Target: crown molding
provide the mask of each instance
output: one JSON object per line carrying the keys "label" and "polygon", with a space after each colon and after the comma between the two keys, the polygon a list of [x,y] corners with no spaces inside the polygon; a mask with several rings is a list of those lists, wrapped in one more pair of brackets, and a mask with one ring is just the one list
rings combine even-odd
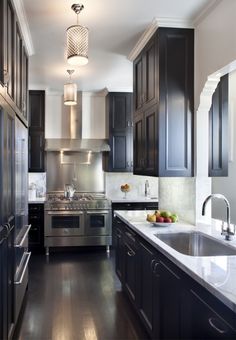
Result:
{"label": "crown molding", "polygon": [[35,52],[31,35],[27,18],[24,6],[22,0],[13,0],[13,2],[18,19],[23,37],[23,38],[27,52],[29,56],[31,56],[36,53]]}
{"label": "crown molding", "polygon": [[164,17],[162,18],[154,18],[147,28],[143,33],[132,50],[129,54],[127,58],[131,61],[134,61],[139,54],[156,31],[158,27],[166,27],[187,28],[193,28],[193,22],[179,19]]}
{"label": "crown molding", "polygon": [[208,5],[206,5],[203,9],[193,20],[194,27],[197,27],[210,13],[212,11],[217,7],[222,0],[211,0]]}
{"label": "crown molding", "polygon": [[130,53],[129,52],[128,59],[133,62],[142,50],[153,34],[154,34],[158,27],[158,23],[156,18],[154,18],[147,28],[143,33]]}

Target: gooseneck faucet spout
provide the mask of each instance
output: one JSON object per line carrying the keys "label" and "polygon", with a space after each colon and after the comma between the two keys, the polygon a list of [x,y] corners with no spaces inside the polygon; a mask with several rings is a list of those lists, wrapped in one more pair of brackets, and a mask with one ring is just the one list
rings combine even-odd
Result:
{"label": "gooseneck faucet spout", "polygon": [[220,194],[210,194],[205,200],[202,206],[202,215],[204,216],[207,203],[213,198],[220,199],[224,201],[226,205],[226,213],[227,227],[226,231],[223,227],[223,222],[222,225],[222,235],[225,235],[225,239],[227,240],[231,240],[231,236],[235,234],[235,228],[232,232],[230,225],[230,204],[226,197],[224,195]]}

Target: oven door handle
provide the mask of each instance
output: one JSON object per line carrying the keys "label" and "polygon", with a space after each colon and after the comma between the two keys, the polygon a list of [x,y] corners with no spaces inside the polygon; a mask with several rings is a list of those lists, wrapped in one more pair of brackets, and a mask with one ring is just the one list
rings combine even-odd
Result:
{"label": "oven door handle", "polygon": [[26,270],[28,266],[29,261],[31,256],[31,252],[27,252],[26,254],[26,258],[25,265],[22,272],[20,279],[14,282],[15,285],[20,285],[23,281]]}
{"label": "oven door handle", "polygon": [[30,225],[28,225],[24,235],[21,240],[20,243],[15,244],[16,249],[17,248],[19,248],[23,247],[25,240],[28,234],[31,227],[31,223]]}
{"label": "oven door handle", "polygon": [[109,211],[90,211],[92,212],[88,211],[87,212],[86,211],[87,215],[92,215],[97,214],[95,215],[100,214],[100,215],[103,214],[101,215],[109,214]]}
{"label": "oven door handle", "polygon": [[71,211],[65,210],[67,211],[59,211],[55,212],[57,211],[51,212],[50,211],[46,213],[48,214],[47,215],[61,216],[62,214],[62,216],[71,215],[83,215],[84,213],[85,212],[77,211]]}

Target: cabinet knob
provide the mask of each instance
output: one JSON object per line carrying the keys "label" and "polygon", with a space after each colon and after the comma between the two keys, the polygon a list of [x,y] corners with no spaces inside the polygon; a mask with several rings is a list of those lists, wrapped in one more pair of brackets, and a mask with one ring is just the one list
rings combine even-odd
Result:
{"label": "cabinet knob", "polygon": [[127,126],[130,127],[131,126],[131,122],[129,121],[127,121]]}
{"label": "cabinet knob", "polygon": [[7,86],[10,79],[9,72],[6,70],[4,70],[4,81],[3,79],[4,86]]}

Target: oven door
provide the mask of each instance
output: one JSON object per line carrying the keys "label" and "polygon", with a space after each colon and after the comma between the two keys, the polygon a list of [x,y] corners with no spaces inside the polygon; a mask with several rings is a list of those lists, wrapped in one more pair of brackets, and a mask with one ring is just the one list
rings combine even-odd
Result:
{"label": "oven door", "polygon": [[45,236],[77,236],[84,235],[84,213],[80,211],[45,211]]}
{"label": "oven door", "polygon": [[85,229],[86,235],[96,236],[103,235],[110,235],[111,233],[111,211],[109,210],[99,210],[95,211],[87,211],[86,214],[86,224]]}

